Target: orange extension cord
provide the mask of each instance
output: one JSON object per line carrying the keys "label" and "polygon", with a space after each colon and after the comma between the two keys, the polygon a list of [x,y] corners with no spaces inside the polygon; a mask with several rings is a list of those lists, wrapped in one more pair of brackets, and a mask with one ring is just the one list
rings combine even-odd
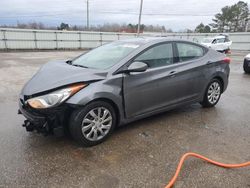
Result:
{"label": "orange extension cord", "polygon": [[193,157],[201,159],[210,163],[217,166],[225,168],[238,168],[250,166],[250,161],[246,162],[247,163],[235,164],[226,164],[217,162],[207,158],[201,155],[194,153],[187,153],[183,155],[180,161],[176,170],[175,174],[171,180],[165,188],[171,188],[174,184],[176,181],[181,169],[184,162],[186,158],[191,157]]}

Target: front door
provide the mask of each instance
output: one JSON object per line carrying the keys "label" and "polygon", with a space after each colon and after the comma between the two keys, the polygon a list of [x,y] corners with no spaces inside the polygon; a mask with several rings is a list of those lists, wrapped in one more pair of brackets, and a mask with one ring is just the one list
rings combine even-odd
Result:
{"label": "front door", "polygon": [[143,114],[158,108],[165,105],[170,101],[175,100],[175,96],[173,94],[176,87],[174,84],[175,79],[174,74],[175,68],[173,50],[173,43],[164,43],[150,48],[134,59],[134,61],[139,61],[143,62],[147,64],[149,68],[146,72],[138,73],[132,73],[125,75],[124,80],[124,94],[125,108],[127,117],[131,117]]}

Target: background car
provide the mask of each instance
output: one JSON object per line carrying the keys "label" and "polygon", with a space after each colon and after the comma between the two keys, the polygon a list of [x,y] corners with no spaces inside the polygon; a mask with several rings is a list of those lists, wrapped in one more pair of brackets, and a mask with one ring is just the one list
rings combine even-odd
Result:
{"label": "background car", "polygon": [[229,64],[230,60],[223,54],[195,43],[181,40],[174,40],[163,38],[138,38],[122,41],[118,41],[104,45],[88,52],[70,61],[62,62],[51,62],[43,66],[24,87],[20,95],[19,110],[27,119],[24,124],[28,131],[36,130],[45,133],[55,133],[60,132],[63,128],[68,127],[73,138],[83,145],[90,146],[103,142],[112,132],[116,126],[122,125],[143,118],[183,105],[200,102],[203,107],[214,107],[218,102],[222,93],[226,90],[228,84],[229,68]]}
{"label": "background car", "polygon": [[245,55],[243,66],[243,68],[245,72],[246,73],[250,74],[250,55],[249,53],[246,57]]}
{"label": "background car", "polygon": [[201,44],[220,52],[227,53],[230,49],[231,44],[232,46],[232,41],[230,41],[228,36],[226,35],[218,35],[220,36],[216,36],[211,38],[204,38],[202,42],[201,43]]}

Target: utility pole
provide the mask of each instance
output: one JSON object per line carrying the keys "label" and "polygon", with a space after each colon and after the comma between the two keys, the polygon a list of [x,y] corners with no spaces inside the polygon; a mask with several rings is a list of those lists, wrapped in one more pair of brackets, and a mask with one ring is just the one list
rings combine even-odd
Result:
{"label": "utility pole", "polygon": [[141,0],[140,5],[140,10],[138,23],[137,32],[137,37],[139,37],[140,33],[141,17],[142,13],[143,0]]}
{"label": "utility pole", "polygon": [[246,21],[245,32],[248,32],[249,23],[250,19],[250,14],[248,14],[248,17]]}
{"label": "utility pole", "polygon": [[87,28],[89,31],[89,0],[87,0],[86,4],[87,2]]}

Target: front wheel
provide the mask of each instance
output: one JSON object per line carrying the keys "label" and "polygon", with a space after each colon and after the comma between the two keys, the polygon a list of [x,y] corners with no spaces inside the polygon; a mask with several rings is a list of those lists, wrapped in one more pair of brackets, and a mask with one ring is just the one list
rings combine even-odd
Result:
{"label": "front wheel", "polygon": [[70,132],[72,136],[76,141],[84,146],[91,146],[96,145],[104,141],[112,132],[116,124],[116,116],[114,108],[109,103],[102,101],[95,101],[85,106],[81,109],[77,110],[73,112],[70,119],[69,126]]}
{"label": "front wheel", "polygon": [[218,102],[220,98],[222,92],[222,88],[221,83],[218,79],[214,79],[212,80],[211,80],[207,87],[206,91],[204,95],[203,101],[201,103],[202,106],[205,107],[211,107],[215,106]]}

